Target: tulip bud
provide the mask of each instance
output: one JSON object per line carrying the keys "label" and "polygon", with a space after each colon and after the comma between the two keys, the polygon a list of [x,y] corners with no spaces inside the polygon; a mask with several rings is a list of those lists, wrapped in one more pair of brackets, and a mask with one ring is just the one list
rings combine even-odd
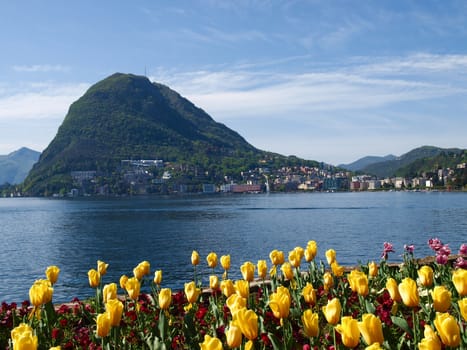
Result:
{"label": "tulip bud", "polygon": [[153,282],[157,285],[160,285],[162,281],[162,270],[157,270],[156,272],[155,270]]}
{"label": "tulip bud", "polygon": [[231,262],[230,255],[224,255],[222,256],[221,256],[220,260],[222,268],[227,271],[228,270],[230,269]]}
{"label": "tulip bud", "polygon": [[199,255],[197,251],[193,251],[191,257],[191,261],[192,265],[196,266],[197,265],[199,264]]}
{"label": "tulip bud", "polygon": [[449,347],[458,347],[460,343],[460,329],[458,324],[455,318],[451,315],[447,313],[437,313],[434,322],[434,324],[443,344]]}
{"label": "tulip bud", "polygon": [[254,276],[255,266],[254,264],[248,261],[241,265],[240,269],[244,280],[248,281],[250,282],[254,280]]}
{"label": "tulip bud", "polygon": [[327,291],[332,288],[334,284],[334,280],[332,276],[329,272],[325,272],[323,275],[323,280],[324,290]]}
{"label": "tulip bud", "polygon": [[416,282],[412,279],[408,277],[407,277],[403,279],[403,281],[399,284],[398,289],[400,294],[403,302],[406,306],[411,307],[417,307],[419,304],[419,296],[417,287]]}
{"label": "tulip bud", "polygon": [[346,347],[350,348],[354,348],[359,344],[360,338],[360,332],[358,326],[358,321],[350,316],[344,316],[341,320],[341,324],[336,325],[336,330],[340,333],[342,338],[342,342]]}
{"label": "tulip bud", "polygon": [[101,276],[105,275],[107,271],[107,269],[109,265],[102,261],[98,260],[97,263],[97,270]]}
{"label": "tulip bud", "polygon": [[124,275],[122,275],[119,280],[120,287],[123,289],[127,289],[125,287],[126,283],[128,280],[128,276]]}
{"label": "tulip bud", "polygon": [[305,334],[309,337],[317,337],[319,333],[319,318],[317,313],[313,313],[312,309],[308,309],[303,312],[303,314],[301,318],[303,326],[303,330]]}
{"label": "tulip bud", "polygon": [[392,278],[389,278],[386,283],[386,288],[388,291],[392,300],[396,302],[400,302],[402,300],[400,294],[399,295],[398,285],[396,281]]}
{"label": "tulip bud", "polygon": [[185,283],[184,288],[185,294],[189,303],[195,303],[197,300],[201,292],[201,290],[200,289],[196,287],[196,285],[194,281],[187,283]]}
{"label": "tulip bud", "polygon": [[378,265],[373,261],[368,264],[369,272],[370,273],[368,273],[370,277],[376,277],[378,273]]}
{"label": "tulip bud", "polygon": [[425,287],[431,287],[433,284],[433,277],[434,275],[433,270],[430,266],[424,265],[417,271],[419,279],[421,285]]}
{"label": "tulip bud", "polygon": [[326,251],[325,254],[328,264],[330,265],[334,262],[336,261],[336,253],[334,249],[330,249]]}
{"label": "tulip bud", "polygon": [[267,269],[267,264],[266,260],[258,260],[257,265],[258,277],[264,280],[266,278],[268,267]]}
{"label": "tulip bud", "polygon": [[369,345],[376,343],[383,344],[384,340],[382,329],[382,324],[380,319],[376,316],[372,314],[364,314],[362,317],[362,321],[358,323],[358,327],[365,341]]}
{"label": "tulip bud", "polygon": [[60,270],[57,266],[50,266],[45,270],[46,277],[50,282],[52,285],[55,284],[58,278]]}
{"label": "tulip bud", "polygon": [[89,285],[93,288],[97,288],[99,286],[100,282],[100,276],[97,270],[93,269],[90,269],[88,272]]}
{"label": "tulip bud", "polygon": [[159,302],[159,307],[163,310],[167,310],[170,306],[172,299],[172,293],[170,288],[164,288],[160,291],[158,300]]}
{"label": "tulip bud", "polygon": [[449,290],[444,286],[435,286],[431,293],[433,301],[433,305],[434,309],[438,312],[446,312],[449,308],[451,305],[451,294]]}
{"label": "tulip bud", "polygon": [[210,253],[209,253],[206,259],[209,267],[211,268],[215,268],[217,265],[217,257],[216,253],[212,252]]}
{"label": "tulip bud", "polygon": [[328,301],[327,305],[323,306],[322,309],[324,315],[326,319],[329,324],[335,325],[339,322],[341,311],[341,305],[339,299],[335,298],[331,299],[333,300]]}

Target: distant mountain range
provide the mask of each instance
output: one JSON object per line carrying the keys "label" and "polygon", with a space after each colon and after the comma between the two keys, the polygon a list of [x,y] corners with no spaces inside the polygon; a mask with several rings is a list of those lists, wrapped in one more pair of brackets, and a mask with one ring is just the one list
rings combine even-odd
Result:
{"label": "distant mountain range", "polygon": [[384,157],[364,157],[352,163],[339,165],[342,168],[357,172],[375,175],[381,178],[397,176],[408,177],[420,176],[424,172],[430,172],[440,168],[456,168],[456,165],[467,161],[467,150],[456,148],[442,148],[431,146],[423,146],[412,150],[398,157],[391,155]]}
{"label": "distant mountain range", "polygon": [[22,183],[33,166],[38,160],[41,153],[24,147],[7,155],[0,155],[0,185],[8,183],[9,184],[17,184]]}

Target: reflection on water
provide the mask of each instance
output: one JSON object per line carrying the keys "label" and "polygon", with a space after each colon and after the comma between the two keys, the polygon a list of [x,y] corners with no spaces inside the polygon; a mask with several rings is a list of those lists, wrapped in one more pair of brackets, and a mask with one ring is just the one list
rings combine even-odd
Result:
{"label": "reflection on water", "polygon": [[[431,254],[426,244],[428,238],[438,236],[455,251],[463,241],[467,227],[467,195],[456,193],[392,193],[279,194],[216,196],[164,197],[59,200],[41,199],[0,199],[0,233],[4,247],[0,252],[1,275],[0,280],[0,300],[19,301],[27,298],[29,287],[35,279],[43,278],[45,267],[55,264],[62,268],[54,296],[55,301],[67,301],[76,296],[83,298],[93,295],[87,281],[87,271],[95,266],[98,258],[110,264],[104,283],[117,282],[122,274],[132,274],[133,267],[143,260],[151,262],[151,271],[163,269],[163,286],[179,289],[183,287],[183,283],[194,278],[190,259],[192,250],[197,250],[203,258],[201,262],[206,280],[209,273],[204,258],[212,250],[219,255],[230,254],[232,262],[231,278],[240,278],[239,267],[246,260],[268,259],[269,251],[281,248],[285,253],[297,246],[305,246],[309,239],[317,240],[319,250],[318,259],[324,260],[324,250],[334,248],[340,263],[346,265],[378,259],[384,241],[393,242],[397,251],[391,258],[397,260],[404,244],[416,243],[416,256]],[[219,275],[223,272],[219,266],[216,271]]]}

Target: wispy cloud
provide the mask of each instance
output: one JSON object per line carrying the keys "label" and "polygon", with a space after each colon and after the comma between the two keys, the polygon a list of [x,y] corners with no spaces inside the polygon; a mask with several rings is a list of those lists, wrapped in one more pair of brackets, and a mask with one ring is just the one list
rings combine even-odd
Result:
{"label": "wispy cloud", "polygon": [[19,72],[38,72],[42,73],[53,72],[66,72],[70,71],[70,67],[65,66],[61,65],[49,65],[45,64],[47,65],[16,65],[12,67],[14,71]]}

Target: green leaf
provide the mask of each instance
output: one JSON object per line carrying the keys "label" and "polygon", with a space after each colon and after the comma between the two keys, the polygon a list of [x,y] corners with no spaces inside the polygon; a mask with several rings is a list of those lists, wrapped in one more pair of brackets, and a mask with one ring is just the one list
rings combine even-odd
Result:
{"label": "green leaf", "polygon": [[365,301],[365,307],[367,312],[371,314],[374,314],[376,310],[375,307],[370,301],[366,300]]}
{"label": "green leaf", "polygon": [[276,350],[282,350],[283,348],[283,344],[281,344],[281,343],[274,334],[270,333],[268,333],[268,337],[270,340],[273,346],[273,349]]}
{"label": "green leaf", "polygon": [[394,316],[391,317],[392,322],[406,332],[413,336],[413,332],[411,328],[409,326],[406,320],[402,318]]}

